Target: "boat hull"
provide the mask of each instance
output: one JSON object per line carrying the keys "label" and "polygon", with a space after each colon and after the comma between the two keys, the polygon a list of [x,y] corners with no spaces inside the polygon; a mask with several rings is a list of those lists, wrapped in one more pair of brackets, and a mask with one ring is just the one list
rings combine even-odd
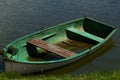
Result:
{"label": "boat hull", "polygon": [[12,62],[6,61],[5,64],[5,72],[15,72],[24,74],[29,73],[42,72],[48,70],[50,70],[55,69],[60,67],[74,62],[82,58],[88,54],[86,54],[81,56],[80,56],[76,58],[62,62],[58,62],[46,64],[28,64],[24,63]]}
{"label": "boat hull", "polygon": [[[104,45],[107,40],[111,37],[116,30],[116,28],[112,27],[109,26],[87,18],[82,18],[84,19],[80,19],[68,22],[61,24],[49,29],[44,30],[40,32],[34,33],[23,37],[11,43],[5,48],[4,47],[4,52],[6,52],[7,57],[9,61],[4,61],[5,63],[5,72],[10,72],[27,73],[42,72],[48,70],[55,69],[60,67],[74,62],[90,54],[98,49],[103,45]],[[38,58],[37,54],[40,49],[42,51],[40,52],[45,54],[46,53],[50,55],[52,50],[53,53],[52,54],[55,53],[54,55],[56,55],[56,52],[61,51],[59,50],[64,50],[64,47],[66,50],[61,53],[58,54],[61,54],[65,52],[65,51],[69,50],[69,52],[77,53],[76,54],[69,57],[65,57],[60,55],[59,56],[64,58],[55,59],[53,58],[49,59],[50,57],[44,59],[44,57],[39,57],[41,60],[35,61],[34,60],[32,61],[27,58],[30,57],[34,57]],[[41,44],[42,45],[48,45],[47,46],[47,50],[46,48],[46,46],[42,46],[46,51],[42,50],[41,49]],[[13,50],[15,49],[15,51],[10,51],[9,49],[12,45],[13,46]],[[36,42],[34,38],[38,38],[38,42]],[[55,45],[59,46],[60,47],[55,47]],[[30,44],[30,40],[34,40],[31,42]],[[53,44],[51,49],[51,45],[49,44]],[[53,50],[54,48],[56,48],[55,50],[54,52]],[[31,56],[31,54],[33,55],[35,56]],[[40,48],[39,50],[36,49]],[[54,57],[56,57],[59,55],[57,54],[58,55]],[[32,53],[36,52],[35,53],[35,54]],[[39,46],[38,44],[39,41]],[[37,43],[37,48],[36,46]],[[45,41],[42,41],[43,40]]]}
{"label": "boat hull", "polygon": [[101,44],[101,45],[97,47],[86,52],[84,55],[78,56],[76,58],[72,58],[72,59],[61,62],[58,62],[46,64],[29,64],[16,62],[6,61],[5,64],[5,72],[14,72],[23,74],[27,74],[32,73],[41,72],[41,73],[48,70],[51,70],[62,67],[63,66],[76,62],[76,61],[81,59],[85,57],[85,56],[89,56],[90,55],[102,46],[105,44]]}

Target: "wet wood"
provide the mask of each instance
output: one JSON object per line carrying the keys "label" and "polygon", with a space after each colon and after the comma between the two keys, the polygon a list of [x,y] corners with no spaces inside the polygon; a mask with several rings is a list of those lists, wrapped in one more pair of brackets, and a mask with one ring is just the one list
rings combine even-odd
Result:
{"label": "wet wood", "polygon": [[58,46],[63,47],[61,48],[67,49],[71,51],[80,53],[80,52],[84,50],[92,47],[94,45],[92,44],[78,41],[70,40],[69,38],[68,40],[62,41],[56,44]]}
{"label": "wet wood", "polygon": [[36,46],[44,49],[56,54],[64,57],[69,57],[74,55],[77,54],[73,52],[65,49],[61,47],[51,44],[48,43],[44,41],[37,38],[33,39],[27,42],[29,43]]}

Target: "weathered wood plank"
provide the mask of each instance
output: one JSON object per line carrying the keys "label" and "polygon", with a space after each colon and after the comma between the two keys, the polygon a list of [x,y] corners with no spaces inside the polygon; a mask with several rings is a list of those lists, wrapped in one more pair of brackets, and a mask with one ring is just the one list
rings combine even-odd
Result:
{"label": "weathered wood plank", "polygon": [[69,57],[75,55],[76,53],[70,51],[55,45],[51,44],[48,43],[40,39],[36,38],[33,39],[27,42],[29,43],[36,46],[44,49],[49,51],[53,53],[57,53],[56,54],[61,56],[64,57]]}

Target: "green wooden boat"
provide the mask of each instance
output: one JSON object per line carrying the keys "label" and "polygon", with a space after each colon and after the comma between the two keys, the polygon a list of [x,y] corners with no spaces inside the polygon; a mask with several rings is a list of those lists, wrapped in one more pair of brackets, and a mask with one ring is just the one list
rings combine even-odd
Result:
{"label": "green wooden boat", "polygon": [[85,17],[83,18],[77,19],[60,24],[57,25],[52,27],[45,30],[39,31],[25,36],[14,41],[7,45],[4,49],[4,55],[6,58],[4,62],[5,63],[4,67],[6,72],[13,72],[26,73],[37,72],[54,69],[62,66],[68,64],[75,62],[77,60],[82,58],[96,50],[100,47],[113,35],[116,30],[116,28],[105,24],[95,20]]}

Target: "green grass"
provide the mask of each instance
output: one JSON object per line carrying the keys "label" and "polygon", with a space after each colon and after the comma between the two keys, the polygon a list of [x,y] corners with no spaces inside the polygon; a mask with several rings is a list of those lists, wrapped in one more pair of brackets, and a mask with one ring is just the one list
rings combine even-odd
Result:
{"label": "green grass", "polygon": [[54,75],[50,74],[52,75],[48,74],[49,75],[38,74],[34,75],[36,74],[32,75],[33,74],[29,75],[23,75],[15,73],[0,73],[0,80],[120,80],[120,71],[110,71],[108,72],[99,72],[89,73],[78,75],[77,76],[68,74],[55,75],[54,73]]}

